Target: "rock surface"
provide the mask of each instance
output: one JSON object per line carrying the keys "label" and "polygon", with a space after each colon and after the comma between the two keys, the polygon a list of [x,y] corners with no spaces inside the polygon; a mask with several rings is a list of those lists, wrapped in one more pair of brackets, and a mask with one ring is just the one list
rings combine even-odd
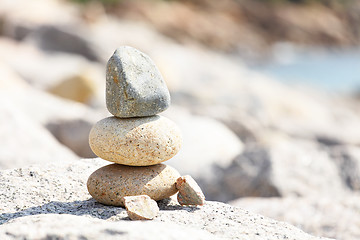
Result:
{"label": "rock surface", "polygon": [[[93,157],[95,156],[90,148],[88,141],[88,137],[92,126],[102,117],[108,116],[108,113],[94,110],[82,104],[57,97],[29,86],[26,82],[14,74],[6,73],[6,67],[1,67],[0,72],[6,85],[0,83],[0,94],[4,101],[11,103],[12,107],[18,111],[27,118],[46,129],[62,144],[68,147],[79,156],[86,157]],[[11,166],[11,162],[9,160],[10,167],[17,167],[18,165]]]}
{"label": "rock surface", "polygon": [[138,117],[155,115],[167,109],[170,104],[170,95],[166,85],[160,73],[150,57],[139,51],[131,47],[126,47],[125,46],[117,49],[109,60],[107,65],[106,84],[106,102],[109,112],[115,116],[124,118],[131,117]]}
{"label": "rock surface", "polygon": [[82,117],[78,116],[73,116],[72,118],[64,119],[63,118],[53,119],[46,123],[46,127],[50,132],[59,142],[63,144],[69,148],[80,157],[89,158],[96,157],[89,145],[88,138],[91,129],[93,125],[99,118],[95,116]]}
{"label": "rock surface", "polygon": [[339,174],[342,180],[343,184],[347,190],[356,191],[360,191],[360,147],[356,146],[350,146],[338,145],[340,146],[335,146],[328,149],[329,155],[337,167]]}
{"label": "rock surface", "polygon": [[149,220],[154,219],[157,215],[159,211],[159,208],[156,202],[146,195],[140,195],[138,196],[132,196],[124,197],[124,204],[126,208],[127,212],[128,215],[131,220]]}
{"label": "rock surface", "polygon": [[[37,128],[45,127],[62,143],[81,156],[93,156],[87,141],[90,126],[105,116],[94,117],[86,106],[73,102],[60,100],[33,88],[47,90],[73,76],[81,75],[85,72],[96,85],[96,97],[91,100],[90,106],[105,109],[104,66],[116,47],[129,44],[148,53],[158,66],[172,93],[172,102],[186,110],[184,115],[172,107],[163,113],[179,125],[184,134],[184,147],[168,163],[176,167],[183,174],[191,174],[203,189],[208,199],[229,200],[242,196],[289,196],[300,195],[305,198],[312,197],[311,210],[322,210],[322,198],[330,196],[345,196],[339,203],[325,203],[332,215],[324,219],[343,219],[342,213],[358,213],[356,205],[349,211],[342,210],[332,213],[330,208],[342,209],[360,189],[359,155],[349,150],[360,145],[360,108],[359,101],[305,88],[290,87],[248,69],[242,62],[221,53],[216,53],[197,46],[181,45],[164,37],[147,24],[109,17],[104,15],[95,22],[88,23],[81,9],[67,1],[49,0],[13,0],[0,3],[0,72],[9,67],[19,75],[14,77],[10,74],[1,75],[0,85],[6,89],[0,93],[2,103],[9,103],[12,109],[23,113],[24,119],[30,119],[32,123],[19,130],[31,137]],[[36,163],[44,164],[58,157],[61,162],[66,159],[56,149],[56,154],[46,154],[48,146],[33,148],[34,141],[27,142],[17,133],[17,126],[7,120],[3,123],[2,138],[5,143],[0,151],[4,156],[1,161],[7,168]],[[68,186],[47,191],[43,186],[48,186],[46,180],[40,180],[39,184],[28,179],[12,186],[2,202],[11,205],[12,193],[24,185],[33,191],[22,194],[23,204],[34,207],[32,196],[36,196],[43,205],[53,200],[64,202],[82,199],[64,176],[72,177],[65,174],[54,174],[62,183],[54,182],[54,186]],[[336,232],[340,239],[359,239],[358,235],[354,235],[360,228],[350,221],[344,220]],[[293,215],[316,225],[317,214],[308,215],[304,212],[300,212]],[[328,221],[324,220],[325,224],[320,224],[316,234],[329,236]],[[84,181],[96,168],[90,171],[80,168],[78,174]],[[45,205],[45,211],[54,208],[64,209],[64,204]],[[155,13],[151,7],[146,10],[163,23],[164,17]],[[22,209],[2,210],[0,212],[17,213]],[[287,16],[278,19],[295,19],[290,10]],[[32,88],[22,88],[23,80],[30,84]],[[73,39],[75,44],[68,41],[60,43],[61,39]],[[95,201],[89,206],[97,213]],[[19,143],[22,150],[29,148],[33,151],[18,151]],[[168,16],[173,12],[161,7]],[[73,213],[78,205],[66,210]],[[295,22],[302,23],[304,18],[297,18]],[[178,2],[168,1],[174,6],[179,6]],[[319,17],[318,12],[314,11],[310,15]],[[188,26],[198,32],[199,27]],[[37,132],[39,138],[45,131]],[[20,229],[14,222],[13,229]],[[303,8],[304,15],[310,12]],[[355,221],[357,216],[349,215]],[[5,110],[2,117],[7,119]],[[353,17],[359,18],[355,11]],[[262,15],[265,11],[255,12]],[[13,147],[7,147],[10,141]]]}
{"label": "rock surface", "polygon": [[360,194],[355,194],[351,195],[349,193],[340,195],[309,197],[262,198],[244,198],[229,202],[232,205],[247,209],[247,210],[273,218],[280,221],[286,221],[314,235],[315,235],[338,239],[360,239],[360,233],[357,227],[360,225],[360,218],[359,214],[360,208]]}
{"label": "rock surface", "polygon": [[[77,95],[87,96],[91,97],[93,93],[93,85],[96,85],[96,90],[102,92],[101,99],[104,102],[105,92],[104,78],[105,72],[104,64],[102,64],[91,62],[78,55],[61,52],[51,53],[42,51],[34,46],[29,42],[19,42],[4,38],[0,38],[0,60],[7,64],[18,74],[34,87],[43,90],[49,90],[62,84],[62,82],[68,81],[67,85],[70,83],[74,88],[70,90]],[[74,81],[80,81],[79,77],[83,79],[79,83],[74,85]],[[89,89],[79,88],[79,85],[82,85]],[[45,65],[47,70],[48,71],[43,71]],[[23,62],[27,62],[27,64],[23,64]],[[73,96],[74,98],[79,96]]]}
{"label": "rock surface", "polygon": [[144,240],[146,239],[179,240],[185,239],[191,236],[195,239],[202,239],[206,240],[218,239],[208,232],[203,230],[179,225],[170,221],[164,222],[150,222],[121,220],[117,222],[100,220],[97,218],[91,218],[69,213],[64,215],[60,210],[58,214],[44,214],[24,217],[16,219],[7,224],[0,227],[0,239],[12,240],[25,239],[29,240],[58,239],[66,239],[109,240],[118,239],[131,240],[135,239]]}
{"label": "rock surface", "polygon": [[181,175],[173,168],[163,164],[159,164],[151,166],[136,167],[117,164],[111,164],[101,168],[92,173],[88,179],[87,185],[90,195],[99,202],[107,205],[120,206],[124,206],[123,197],[127,196],[146,195],[155,200],[161,200],[175,194],[177,191],[175,184],[177,178]]}
{"label": "rock surface", "polygon": [[51,86],[51,88],[47,90],[53,94],[64,98],[83,103],[89,103],[91,99],[95,94],[96,90],[95,89],[95,84],[88,78],[87,78],[83,75],[78,75],[76,76],[72,76],[68,78],[64,79],[59,83],[55,85]]}
{"label": "rock surface", "polygon": [[267,145],[249,145],[244,152],[235,158],[232,163],[226,168],[218,169],[218,181],[210,188],[202,188],[208,199],[223,201],[229,201],[240,197],[251,196],[267,197],[286,196],[296,196],[331,195],[335,192],[342,195],[345,191],[343,181],[340,176],[335,163],[329,156],[326,150],[317,144],[310,141],[289,138],[281,134],[271,134],[267,137],[263,136],[263,139],[267,141]]}
{"label": "rock surface", "polygon": [[89,139],[90,147],[96,155],[106,160],[125,165],[140,166],[145,166],[157,164],[167,160],[176,155],[180,149],[182,141],[181,132],[174,122],[164,117],[156,115],[156,116],[137,118],[128,118],[124,119],[115,117],[109,117],[101,120],[94,125],[90,132]]}
{"label": "rock surface", "polygon": [[189,207],[182,207],[172,202],[163,201],[159,203],[160,210],[159,215],[154,221],[140,222],[134,222],[126,221],[126,210],[122,208],[102,205],[91,199],[86,189],[86,176],[100,166],[104,161],[100,159],[87,159],[71,163],[51,164],[0,171],[0,178],[0,235],[1,239],[43,239],[51,237],[64,238],[76,238],[85,237],[89,239],[108,239],[116,237],[124,237],[124,239],[159,239],[159,236],[165,236],[161,239],[182,239],[190,234],[195,239],[265,239],[292,239],[303,240],[318,239],[286,223],[275,221],[226,204],[215,202],[209,202],[201,208]]}
{"label": "rock surface", "polygon": [[205,201],[205,197],[200,188],[193,178],[191,176],[187,175],[181,177],[177,179],[176,183],[176,187],[179,191],[178,195],[177,196],[178,202],[182,205],[204,205]]}
{"label": "rock surface", "polygon": [[191,176],[195,179],[206,179],[209,184],[213,184],[213,177],[216,176],[218,168],[225,168],[230,165],[232,161],[237,155],[241,154],[244,148],[244,144],[230,129],[220,122],[208,117],[191,114],[188,109],[177,106],[172,106],[163,114],[167,117],[170,118],[178,125],[182,132],[183,140],[183,144],[178,154],[169,160],[168,163],[178,169],[181,174],[187,174]]}
{"label": "rock surface", "polygon": [[67,162],[74,161],[78,158],[72,151],[59,143],[46,129],[22,112],[2,94],[0,97],[0,143],[1,147],[0,152],[0,169],[4,169],[24,166],[37,163],[45,164],[51,162]]}

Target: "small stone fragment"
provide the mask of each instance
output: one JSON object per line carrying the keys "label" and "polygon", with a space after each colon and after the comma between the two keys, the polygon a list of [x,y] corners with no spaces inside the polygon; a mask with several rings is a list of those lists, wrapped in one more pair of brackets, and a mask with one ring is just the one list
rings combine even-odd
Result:
{"label": "small stone fragment", "polygon": [[205,201],[205,197],[202,191],[196,182],[191,176],[187,175],[185,176],[179,177],[176,182],[176,187],[179,191],[177,198],[178,198],[178,202],[182,205],[204,205]]}
{"label": "small stone fragment", "polygon": [[148,196],[146,195],[140,195],[136,196],[128,196],[123,198],[124,205],[125,205],[128,215],[131,220],[150,220],[156,217],[159,211],[159,208],[156,202]]}
{"label": "small stone fragment", "polygon": [[87,187],[90,194],[93,198],[102,204],[116,206],[124,206],[123,197],[128,196],[147,195],[156,201],[164,199],[174,195],[177,191],[175,184],[180,175],[174,168],[164,164],[160,164],[149,166],[129,166],[117,164],[111,164],[100,168],[91,174],[87,182]]}
{"label": "small stone fragment", "polygon": [[134,48],[126,46],[124,46],[117,49],[108,61],[106,76],[106,101],[107,107],[110,113],[117,117],[123,118],[151,116],[159,113],[167,109],[170,104],[170,95],[167,87],[159,71],[150,57]]}
{"label": "small stone fragment", "polygon": [[101,120],[94,125],[90,132],[89,139],[89,143],[91,148],[96,155],[106,160],[121,164],[135,166],[146,166],[158,164],[175,156],[180,149],[182,141],[181,132],[175,123],[164,117],[157,115],[156,116],[137,118],[129,118],[125,119],[114,117],[109,117]]}

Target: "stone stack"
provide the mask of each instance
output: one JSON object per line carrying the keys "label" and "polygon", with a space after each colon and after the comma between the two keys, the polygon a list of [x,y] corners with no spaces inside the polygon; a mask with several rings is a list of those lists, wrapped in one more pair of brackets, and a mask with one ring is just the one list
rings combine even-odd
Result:
{"label": "stone stack", "polygon": [[[88,190],[92,197],[99,202],[107,205],[122,206],[126,205],[126,201],[133,202],[125,198],[130,196],[146,195],[156,201],[170,197],[178,191],[176,182],[180,175],[175,169],[162,163],[176,155],[180,149],[182,140],[181,133],[177,125],[170,120],[157,114],[168,108],[170,104],[170,94],[160,73],[151,59],[140,51],[130,47],[120,47],[114,53],[107,63],[106,86],[106,102],[108,110],[113,116],[101,120],[94,125],[90,133],[89,140],[90,146],[94,153],[101,158],[115,163],[103,167],[92,173],[87,182]],[[137,198],[141,200],[147,198]]]}

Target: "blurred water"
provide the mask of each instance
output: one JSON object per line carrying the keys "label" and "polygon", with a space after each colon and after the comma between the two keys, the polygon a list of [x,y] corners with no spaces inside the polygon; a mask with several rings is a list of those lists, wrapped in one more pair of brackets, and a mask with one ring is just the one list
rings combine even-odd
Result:
{"label": "blurred water", "polygon": [[290,83],[311,85],[322,89],[339,92],[349,92],[351,93],[360,91],[360,48],[356,49],[340,50],[318,49],[316,48],[300,49],[288,44],[274,46],[272,60],[264,64],[253,66],[251,68],[260,72],[267,74],[285,82]]}

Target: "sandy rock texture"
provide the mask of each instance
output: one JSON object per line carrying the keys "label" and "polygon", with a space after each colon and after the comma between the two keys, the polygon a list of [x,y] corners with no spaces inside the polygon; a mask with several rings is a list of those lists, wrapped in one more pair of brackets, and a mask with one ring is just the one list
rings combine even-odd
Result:
{"label": "sandy rock texture", "polygon": [[99,202],[104,204],[118,206],[124,206],[123,197],[128,196],[143,195],[147,195],[156,200],[161,200],[169,197],[173,195],[178,191],[175,186],[176,180],[181,175],[173,168],[164,164],[159,164],[151,166],[144,166],[140,167],[136,166],[128,166],[117,164],[112,164],[100,168],[90,175],[87,182],[87,187],[90,194],[94,198]]}
{"label": "sandy rock texture", "polygon": [[320,239],[307,234],[293,226],[286,223],[276,221],[223,203],[213,202],[208,202],[202,207],[182,207],[171,200],[159,202],[160,215],[150,222],[131,222],[127,220],[126,209],[119,207],[105,206],[92,199],[86,189],[86,176],[101,165],[102,159],[86,159],[71,163],[51,164],[8,170],[1,170],[0,175],[0,207],[1,211],[0,218],[0,238],[5,239],[45,239],[50,236],[61,238],[78,238],[82,236],[91,239],[108,239],[112,237],[123,237],[129,239],[136,237],[140,239],[159,239],[182,239],[186,234],[190,234],[196,239],[265,239],[316,239]]}
{"label": "sandy rock texture", "polygon": [[360,224],[360,218],[359,216],[360,206],[359,202],[360,198],[359,194],[347,194],[332,196],[308,197],[263,198],[244,198],[232,201],[229,204],[243,208],[256,213],[282,221],[288,222],[314,235],[320,236],[324,236],[337,239],[356,239],[360,238],[360,233],[357,228]]}
{"label": "sandy rock texture", "polygon": [[125,165],[140,166],[145,166],[157,164],[165,161],[173,157],[180,150],[182,142],[182,135],[180,130],[175,123],[165,117],[157,115],[156,116],[136,118],[128,118],[124,119],[115,117],[109,117],[101,120],[94,125],[89,134],[89,140],[90,146],[96,155],[106,160]]}
{"label": "sandy rock texture", "polygon": [[113,222],[114,221],[107,221],[81,216],[74,214],[43,214],[39,215],[29,216],[17,219],[8,224],[4,225],[0,231],[0,237],[11,240],[18,239],[27,239],[31,240],[46,239],[77,239],[85,238],[89,240],[95,240],[102,239],[106,240],[121,239],[131,240],[136,239],[144,239],[179,240],[188,238],[189,236],[193,236],[193,239],[218,239],[208,232],[198,229],[183,226],[170,222],[153,222],[131,221],[125,220]]}

